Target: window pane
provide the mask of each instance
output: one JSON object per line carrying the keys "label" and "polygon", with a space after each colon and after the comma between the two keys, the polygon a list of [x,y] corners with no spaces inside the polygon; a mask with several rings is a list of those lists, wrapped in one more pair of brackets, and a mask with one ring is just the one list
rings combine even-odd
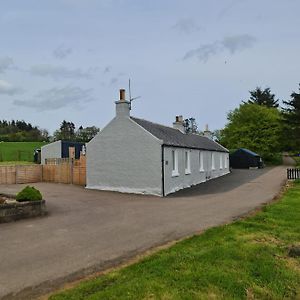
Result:
{"label": "window pane", "polygon": [[172,150],[172,169],[174,172],[175,168],[175,152],[176,151]]}

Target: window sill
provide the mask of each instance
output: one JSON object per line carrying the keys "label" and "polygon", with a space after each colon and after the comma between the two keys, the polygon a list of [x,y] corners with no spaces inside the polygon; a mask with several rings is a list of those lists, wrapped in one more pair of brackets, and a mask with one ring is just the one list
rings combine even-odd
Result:
{"label": "window sill", "polygon": [[199,172],[203,173],[205,170],[204,169],[200,169]]}
{"label": "window sill", "polygon": [[178,177],[179,176],[179,172],[175,171],[177,172],[173,171],[171,176],[174,177]]}
{"label": "window sill", "polygon": [[185,175],[187,175],[191,174],[191,171],[189,170],[185,170]]}

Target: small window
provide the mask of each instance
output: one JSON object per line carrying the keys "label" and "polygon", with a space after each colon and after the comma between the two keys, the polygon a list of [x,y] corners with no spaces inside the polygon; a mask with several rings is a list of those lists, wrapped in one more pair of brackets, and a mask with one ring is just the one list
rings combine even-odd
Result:
{"label": "small window", "polygon": [[211,169],[214,170],[215,170],[215,153],[213,153],[215,152],[211,153]]}
{"label": "small window", "polygon": [[199,151],[199,171],[202,172],[204,171],[204,165],[203,156],[203,152],[201,151]]}
{"label": "small window", "polygon": [[221,156],[219,156],[220,158],[220,169],[223,169],[223,157],[222,153],[218,154]]}
{"label": "small window", "polygon": [[228,158],[226,153],[224,156],[224,168],[227,169],[228,167]]}
{"label": "small window", "polygon": [[178,167],[178,152],[176,150],[172,150],[172,176],[179,176]]}
{"label": "small window", "polygon": [[191,173],[190,162],[190,153],[189,151],[185,151],[185,174],[189,174]]}

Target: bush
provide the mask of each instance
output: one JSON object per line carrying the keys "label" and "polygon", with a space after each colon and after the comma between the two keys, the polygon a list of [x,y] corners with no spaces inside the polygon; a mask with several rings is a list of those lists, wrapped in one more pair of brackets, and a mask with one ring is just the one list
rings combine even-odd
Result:
{"label": "bush", "polygon": [[33,187],[27,186],[21,191],[17,194],[16,199],[18,202],[31,201],[37,201],[42,200],[42,195],[39,190],[38,190]]}
{"label": "bush", "polygon": [[261,155],[263,156],[263,161],[264,159],[265,164],[270,165],[281,165],[282,163],[282,154],[280,153],[270,153],[266,154]]}

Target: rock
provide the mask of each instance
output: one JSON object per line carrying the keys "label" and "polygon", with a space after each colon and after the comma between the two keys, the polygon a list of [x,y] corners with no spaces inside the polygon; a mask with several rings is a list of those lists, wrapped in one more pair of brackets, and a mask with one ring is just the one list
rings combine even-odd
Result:
{"label": "rock", "polygon": [[296,246],[294,246],[290,247],[288,254],[290,257],[300,257],[300,245]]}

